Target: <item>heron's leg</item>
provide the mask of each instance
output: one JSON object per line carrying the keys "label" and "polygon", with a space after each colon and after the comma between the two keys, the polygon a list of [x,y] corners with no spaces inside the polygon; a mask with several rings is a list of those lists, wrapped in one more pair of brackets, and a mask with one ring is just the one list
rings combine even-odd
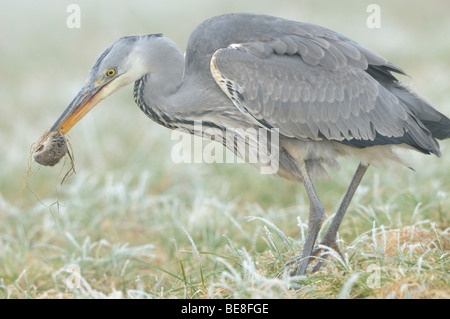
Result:
{"label": "heron's leg", "polygon": [[[368,166],[360,163],[347,190],[335,216],[331,224],[322,239],[320,244],[331,248],[338,252],[344,261],[344,258],[337,245],[336,240],[337,232],[340,226],[344,216],[353,197],[364,175],[367,170]],[[318,271],[322,264],[322,260],[317,263],[312,272]],[[316,248],[312,254],[314,256],[318,254],[321,250],[320,248]],[[326,254],[321,257],[325,258],[329,255]]]}
{"label": "heron's leg", "polygon": [[308,230],[300,260],[296,274],[300,275],[304,275],[306,272],[310,257],[314,247],[325,213],[323,206],[320,201],[318,197],[313,184],[310,177],[305,163],[302,163],[299,169],[303,183],[309,199],[310,207],[310,211],[308,221]]}

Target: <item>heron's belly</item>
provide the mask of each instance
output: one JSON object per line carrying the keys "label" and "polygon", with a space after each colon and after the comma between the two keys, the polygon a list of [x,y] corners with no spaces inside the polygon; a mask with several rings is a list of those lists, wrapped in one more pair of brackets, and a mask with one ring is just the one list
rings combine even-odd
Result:
{"label": "heron's belly", "polygon": [[[305,162],[311,175],[319,177],[328,175],[325,169],[326,165],[333,170],[339,169],[340,164],[336,161],[340,157],[355,157],[363,164],[377,166],[389,163],[397,163],[412,168],[412,165],[402,156],[401,151],[407,148],[405,144],[393,145],[379,145],[363,148],[356,148],[334,141],[327,140],[315,141],[306,141],[290,138],[280,138],[280,147],[286,151],[290,156],[280,157],[280,168],[285,168],[285,174],[289,175],[293,174],[290,168],[291,163],[288,162],[294,160],[296,163]],[[298,178],[287,176],[282,176],[291,179],[296,179]]]}

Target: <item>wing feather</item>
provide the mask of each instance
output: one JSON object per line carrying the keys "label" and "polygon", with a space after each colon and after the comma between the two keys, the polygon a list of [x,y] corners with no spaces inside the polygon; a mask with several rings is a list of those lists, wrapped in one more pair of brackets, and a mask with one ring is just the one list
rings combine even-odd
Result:
{"label": "wing feather", "polygon": [[[323,34],[316,36],[307,30],[302,32],[297,29],[288,35],[266,40],[241,43],[217,50],[211,60],[211,71],[217,83],[243,113],[257,120],[261,125],[279,128],[281,134],[290,137],[313,140],[325,139],[343,141],[348,145],[353,140],[373,141],[381,136],[380,140],[384,145],[389,138],[399,138],[406,135],[426,150],[433,150],[435,143],[424,126],[420,126],[411,111],[392,92],[388,90],[366,71],[369,65],[384,65],[387,70],[403,73],[402,70],[389,63],[380,56],[343,37],[339,38],[333,34]],[[232,83],[233,90],[222,83]],[[392,143],[397,144],[401,142],[397,139]]]}

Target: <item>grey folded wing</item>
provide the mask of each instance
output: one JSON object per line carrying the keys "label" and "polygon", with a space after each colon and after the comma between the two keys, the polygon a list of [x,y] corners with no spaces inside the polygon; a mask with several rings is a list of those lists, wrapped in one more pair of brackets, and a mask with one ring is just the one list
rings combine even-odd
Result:
{"label": "grey folded wing", "polygon": [[380,84],[367,70],[376,67],[378,72],[384,72],[386,77],[392,76],[390,71],[404,74],[401,69],[389,63],[383,58],[346,38],[327,33],[313,34],[305,32],[260,41],[234,44],[216,51],[211,60],[211,72],[217,83],[241,112],[254,119],[262,126],[269,128],[278,128],[281,134],[290,137],[309,140],[333,140],[357,147],[364,147],[382,144],[395,144],[406,143],[425,153],[439,153],[439,147],[423,123],[414,116],[414,112],[393,93]]}

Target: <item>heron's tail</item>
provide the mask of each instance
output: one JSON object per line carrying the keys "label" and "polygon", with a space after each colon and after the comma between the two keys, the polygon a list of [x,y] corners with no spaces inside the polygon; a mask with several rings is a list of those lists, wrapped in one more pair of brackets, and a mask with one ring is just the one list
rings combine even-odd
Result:
{"label": "heron's tail", "polygon": [[427,102],[424,98],[419,96],[413,89],[401,83],[391,72],[393,72],[406,75],[403,70],[390,63],[386,65],[369,65],[367,72],[377,80],[382,85],[402,101],[402,103],[410,109],[416,119],[420,120],[429,131],[433,138],[442,140],[443,139],[450,138],[450,119],[438,111]]}
{"label": "heron's tail", "polygon": [[385,88],[397,97],[405,107],[409,110],[411,117],[411,124],[408,131],[400,138],[396,139],[403,142],[427,154],[432,153],[440,157],[439,146],[436,139],[442,140],[450,137],[450,119],[435,109],[423,98],[418,95],[414,90],[403,84],[390,72],[393,72],[405,75],[404,71],[390,63],[386,65],[369,65],[367,72],[373,77]]}
{"label": "heron's tail", "polygon": [[387,88],[400,99],[413,113],[417,119],[421,121],[430,132],[433,138],[441,140],[450,138],[450,119],[430,105],[425,99],[419,96],[413,91],[407,87],[399,83],[398,83]]}

